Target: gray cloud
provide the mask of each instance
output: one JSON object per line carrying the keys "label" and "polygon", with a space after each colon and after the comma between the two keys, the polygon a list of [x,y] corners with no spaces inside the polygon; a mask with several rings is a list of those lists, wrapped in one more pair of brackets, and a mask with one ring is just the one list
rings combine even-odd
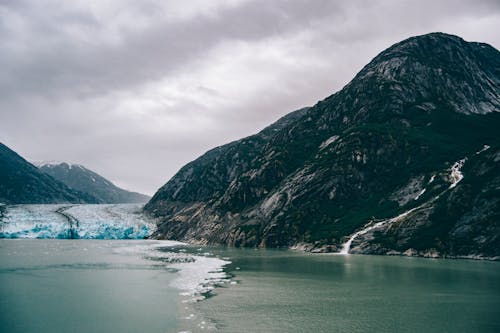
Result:
{"label": "gray cloud", "polygon": [[0,139],[26,157],[37,160],[62,160],[84,164],[126,188],[152,193],[183,165],[211,147],[251,134],[290,111],[316,102],[340,89],[376,54],[392,44],[410,36],[436,31],[457,34],[468,40],[487,42],[499,48],[500,38],[496,32],[500,22],[500,4],[496,1],[310,1],[278,1],[238,0],[222,2],[208,1],[111,1],[102,2],[49,0],[43,1],[0,1]]}

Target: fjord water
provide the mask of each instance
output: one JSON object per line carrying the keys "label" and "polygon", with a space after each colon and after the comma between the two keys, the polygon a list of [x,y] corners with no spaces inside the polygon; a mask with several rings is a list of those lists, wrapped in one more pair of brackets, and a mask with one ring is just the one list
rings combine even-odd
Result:
{"label": "fjord water", "polygon": [[216,323],[222,332],[500,332],[500,266],[498,262],[463,260],[438,260],[418,258],[352,255],[308,254],[276,250],[224,250],[224,254],[231,258],[232,264],[227,268],[236,274],[237,285],[217,290],[218,296],[197,304],[199,311]]}
{"label": "fjord water", "polygon": [[32,240],[26,239],[10,240],[2,239],[0,245],[0,332],[36,332],[40,333],[73,332],[131,332],[154,333],[177,332],[197,326],[199,317],[192,314],[191,305],[193,300],[202,298],[201,294],[211,288],[211,283],[223,283],[223,273],[219,272],[225,261],[200,253],[185,254],[180,243],[167,241],[71,240]]}
{"label": "fjord water", "polygon": [[[305,254],[291,251],[194,247],[167,241],[127,240],[0,240],[0,332],[207,332],[500,332],[500,265],[496,262],[464,260],[440,260],[379,256]],[[201,299],[214,285],[220,285],[213,297]]]}

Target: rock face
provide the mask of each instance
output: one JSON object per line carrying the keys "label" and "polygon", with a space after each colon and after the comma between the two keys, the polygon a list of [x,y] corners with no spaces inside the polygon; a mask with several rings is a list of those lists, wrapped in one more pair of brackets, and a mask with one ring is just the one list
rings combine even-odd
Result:
{"label": "rock face", "polygon": [[116,186],[108,180],[94,172],[80,165],[76,165],[67,163],[50,163],[38,165],[40,170],[58,180],[73,189],[90,194],[96,198],[101,203],[145,203],[151,198],[139,193],[127,191]]}
{"label": "rock face", "polygon": [[[293,112],[257,134],[214,149],[184,167],[154,195],[144,210],[161,219],[156,237],[203,243],[239,246],[293,246],[314,251],[339,251],[352,234],[377,221],[391,220],[353,240],[351,252],[370,253],[428,253],[439,256],[500,256],[500,135],[500,52],[487,44],[467,42],[458,37],[439,33],[434,33],[408,39],[392,46],[373,59],[342,90],[311,107]],[[466,157],[458,172],[452,173],[454,163]]]}
{"label": "rock face", "polygon": [[0,142],[0,203],[7,204],[19,204],[38,203],[42,204],[51,203],[99,203],[98,199],[89,194],[72,189],[48,175],[44,173]]}

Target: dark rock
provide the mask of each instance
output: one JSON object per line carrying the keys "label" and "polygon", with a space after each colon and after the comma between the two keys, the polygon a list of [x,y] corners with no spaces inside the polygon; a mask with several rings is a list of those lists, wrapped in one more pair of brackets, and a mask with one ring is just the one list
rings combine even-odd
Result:
{"label": "dark rock", "polygon": [[0,203],[9,204],[29,204],[68,203],[99,203],[99,200],[90,194],[81,192],[70,188],[48,175],[40,171],[33,165],[0,142]]}
{"label": "dark rock", "polygon": [[[308,250],[322,248],[339,249],[349,236],[371,221],[388,219],[423,204],[414,212],[361,236],[353,242],[353,251],[361,253],[413,253],[410,248],[422,255],[458,256],[481,255],[493,257],[500,254],[499,204],[500,136],[500,52],[486,44],[467,42],[458,37],[439,33],[433,33],[408,39],[392,46],[373,59],[342,90],[311,107],[294,112],[257,134],[214,149],[184,167],[158,191],[145,207],[146,211],[162,220],[156,237],[235,246],[292,246],[300,244],[313,244]],[[467,156],[462,172],[466,178],[450,190],[450,169],[453,163]],[[490,146],[489,150],[476,154],[485,144]]]}

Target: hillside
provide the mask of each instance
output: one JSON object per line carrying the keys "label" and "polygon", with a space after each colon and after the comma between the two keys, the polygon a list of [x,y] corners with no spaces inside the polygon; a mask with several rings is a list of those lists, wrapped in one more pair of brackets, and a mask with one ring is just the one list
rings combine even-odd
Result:
{"label": "hillside", "polygon": [[257,134],[214,149],[184,167],[157,192],[145,208],[146,212],[162,219],[156,237],[208,244],[223,244],[235,246],[297,246],[314,251],[340,251],[353,234],[372,226],[374,227],[353,239],[349,252],[443,256],[470,256],[491,257],[500,256],[500,139],[498,135],[500,124],[500,52],[487,44],[465,41],[458,37],[439,32],[407,39],[383,51],[359,72],[342,90],[311,107],[293,113]]}
{"label": "hillside", "polygon": [[38,203],[42,204],[51,203],[97,203],[100,201],[93,196],[70,188],[48,175],[42,172],[36,167],[27,161],[5,145],[0,142],[0,203],[9,204],[31,204]]}
{"label": "hillside", "polygon": [[99,200],[100,203],[145,203],[151,198],[139,193],[127,191],[118,187],[108,180],[96,173],[80,165],[61,162],[62,163],[54,163],[40,164],[39,169],[43,172],[60,181],[69,187],[82,192],[90,194]]}

